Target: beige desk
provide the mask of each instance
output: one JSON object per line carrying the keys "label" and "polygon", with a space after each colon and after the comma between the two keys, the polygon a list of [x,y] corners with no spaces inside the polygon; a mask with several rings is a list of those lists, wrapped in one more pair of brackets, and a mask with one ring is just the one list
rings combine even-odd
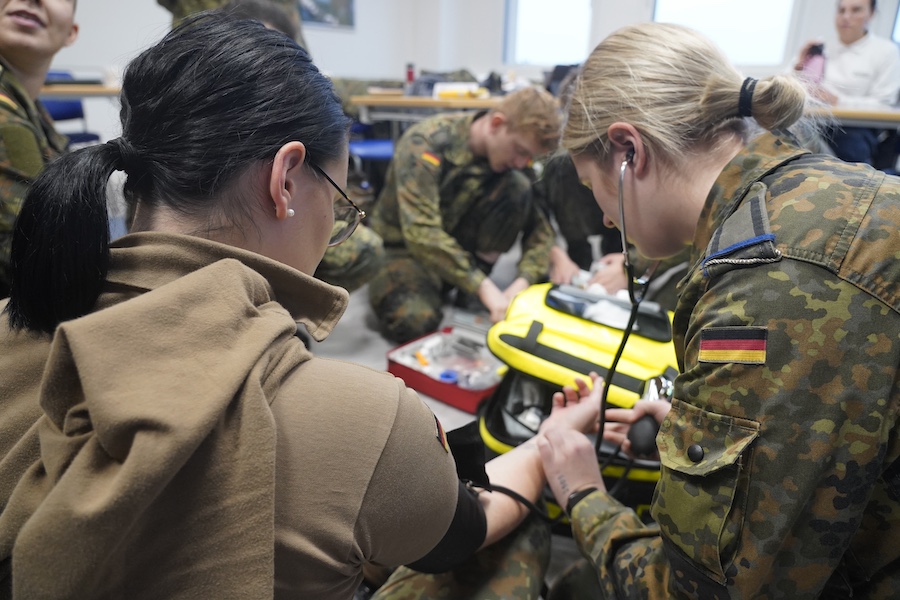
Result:
{"label": "beige desk", "polygon": [[493,107],[500,101],[500,97],[438,99],[416,96],[407,96],[391,94],[375,94],[369,95],[352,96],[350,100],[351,104],[359,108],[359,121],[368,124],[380,121],[387,121],[391,123],[393,136],[395,140],[399,135],[399,124],[419,121],[437,112],[445,111],[450,112],[476,110],[485,110]]}
{"label": "beige desk", "polygon": [[[359,108],[359,117],[361,122],[368,123],[379,121],[404,122],[412,122],[420,120],[435,112],[449,111],[484,110],[493,107],[500,101],[500,97],[480,98],[438,99],[433,98],[384,94],[351,96],[351,104]],[[900,128],[900,109],[863,109],[834,107],[829,110],[822,110],[821,114],[833,116],[837,121],[846,126],[884,128]]]}
{"label": "beige desk", "polygon": [[116,86],[109,86],[98,84],[51,84],[45,85],[41,88],[40,96],[50,98],[74,98],[97,97],[117,97],[120,92],[120,87]]}
{"label": "beige desk", "polygon": [[829,111],[822,111],[826,117],[829,113],[838,122],[842,125],[850,127],[867,127],[885,129],[895,129],[900,127],[900,110],[892,109],[879,109],[877,110],[834,107]]}

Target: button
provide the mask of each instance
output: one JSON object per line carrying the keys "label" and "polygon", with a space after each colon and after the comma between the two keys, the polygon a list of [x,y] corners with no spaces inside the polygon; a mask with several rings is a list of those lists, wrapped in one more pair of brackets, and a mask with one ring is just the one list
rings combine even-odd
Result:
{"label": "button", "polygon": [[702,460],[704,456],[704,452],[702,448],[699,444],[693,444],[688,448],[687,453],[689,459],[694,462],[698,463]]}

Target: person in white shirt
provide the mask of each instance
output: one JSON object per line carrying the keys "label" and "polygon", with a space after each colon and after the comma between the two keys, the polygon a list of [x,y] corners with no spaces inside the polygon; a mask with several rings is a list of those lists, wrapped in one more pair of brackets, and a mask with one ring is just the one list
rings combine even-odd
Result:
{"label": "person in white shirt", "polygon": [[[829,105],[867,109],[882,109],[894,106],[900,93],[900,52],[894,42],[876,36],[867,30],[876,8],[876,0],[839,0],[836,18],[836,27],[840,44],[825,48],[825,71],[821,84],[813,85],[812,94]],[[837,156],[845,161],[872,163],[880,132],[873,129],[836,126],[829,132],[828,141]],[[801,71],[822,41],[810,41],[803,48],[794,69]]]}

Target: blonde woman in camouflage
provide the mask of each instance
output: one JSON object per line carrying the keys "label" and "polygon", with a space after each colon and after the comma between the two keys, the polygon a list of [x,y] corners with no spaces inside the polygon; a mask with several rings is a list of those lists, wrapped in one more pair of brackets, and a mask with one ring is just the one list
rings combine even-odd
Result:
{"label": "blonde woman in camouflage", "polygon": [[[788,129],[804,116],[807,94],[794,78],[782,75],[756,80],[742,76],[713,44],[692,30],[672,25],[643,23],[614,32],[591,53],[573,93],[562,142],[610,223],[626,230],[630,241],[649,258],[665,258],[692,243],[691,267],[681,286],[674,320],[675,340],[681,368],[672,403],[645,402],[633,410],[609,410],[609,438],[622,442],[624,428],[649,410],[662,426],[656,439],[662,470],[651,512],[659,528],[649,528],[605,491],[592,444],[581,435],[551,434],[539,443],[550,484],[561,505],[569,508],[578,545],[596,569],[604,598],[898,598],[900,592],[900,314],[900,181],[864,164],[849,164],[799,148]],[[766,131],[751,137],[753,125]]]}

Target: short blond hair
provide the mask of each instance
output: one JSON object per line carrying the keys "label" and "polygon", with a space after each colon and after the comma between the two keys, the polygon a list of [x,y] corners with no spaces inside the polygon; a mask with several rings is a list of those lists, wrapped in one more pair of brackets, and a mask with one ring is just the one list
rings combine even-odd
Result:
{"label": "short blond hair", "polygon": [[560,106],[555,97],[545,90],[537,87],[533,86],[515,91],[505,96],[492,111],[504,114],[506,118],[509,129],[515,131],[534,136],[544,151],[548,152],[558,148],[562,122]]}
{"label": "short blond hair", "polygon": [[[678,166],[684,158],[694,153],[707,151],[728,136],[746,136],[747,124],[738,113],[739,99],[744,78],[713,43],[698,33],[683,26],[659,23],[643,23],[623,28],[613,33],[595,48],[583,66],[567,106],[567,119],[562,138],[562,146],[574,154],[588,153],[603,163],[610,155],[610,145],[607,130],[615,122],[628,122],[639,131],[649,150],[670,166]],[[802,84],[790,75],[776,75],[759,81],[752,95],[751,115],[767,131],[787,128],[803,116],[808,96]]]}

